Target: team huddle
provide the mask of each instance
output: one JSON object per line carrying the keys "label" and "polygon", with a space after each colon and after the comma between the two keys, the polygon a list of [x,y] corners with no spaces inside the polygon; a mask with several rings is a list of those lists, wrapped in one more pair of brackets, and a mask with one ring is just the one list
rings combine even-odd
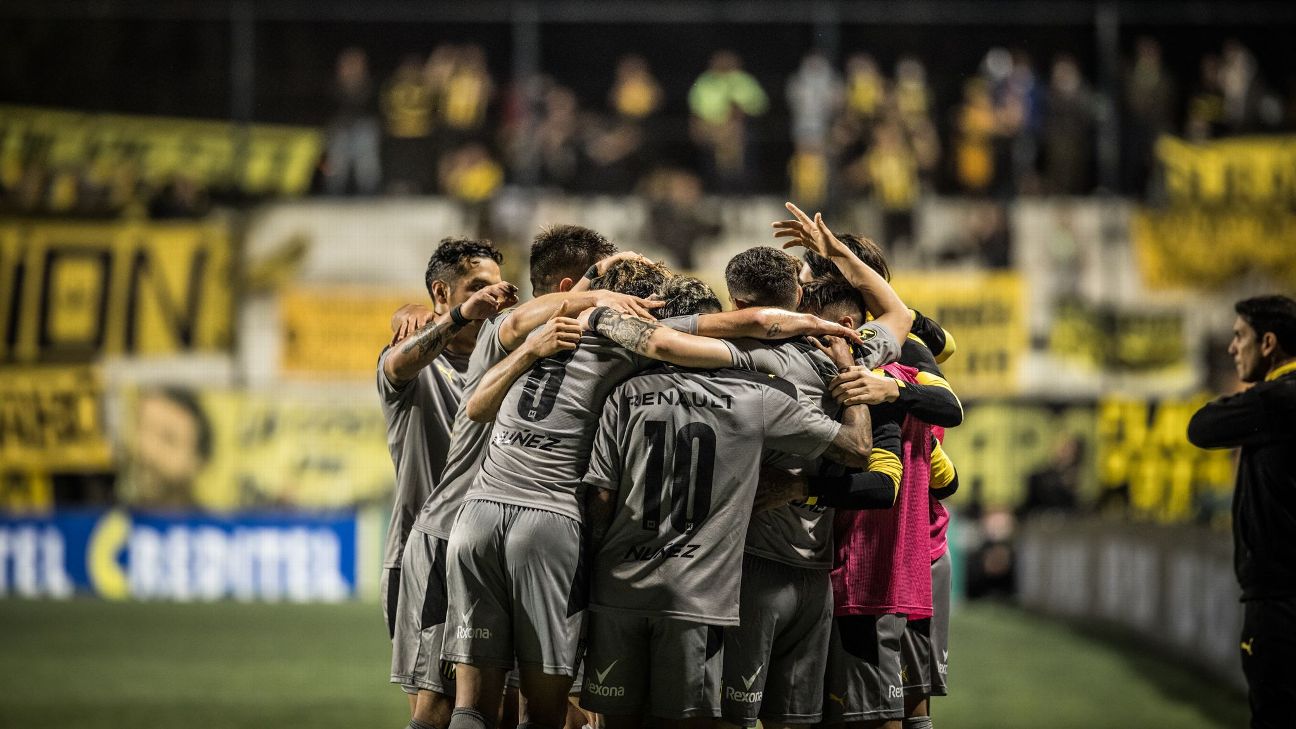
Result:
{"label": "team huddle", "polygon": [[724,271],[732,312],[705,283],[616,247],[595,231],[567,224],[544,230],[530,246],[530,277],[535,299],[518,304],[516,287],[500,279],[501,253],[487,240],[445,239],[433,254],[425,278],[433,307],[407,306],[393,315],[393,340],[378,359],[377,380],[396,474],[396,501],[385,547],[382,595],[393,647],[391,679],[409,694],[412,729],[483,729],[496,726],[581,727],[815,725],[931,727],[928,697],[946,694],[950,573],[945,541],[948,514],[939,502],[957,489],[955,470],[941,448],[942,429],[960,424],[963,410],[937,365],[954,351],[953,337],[896,296],[882,252],[869,239],[836,234],[789,203],[792,219],[774,223],[775,237],[805,249],[804,262],[775,247],[753,247],[731,258]]}

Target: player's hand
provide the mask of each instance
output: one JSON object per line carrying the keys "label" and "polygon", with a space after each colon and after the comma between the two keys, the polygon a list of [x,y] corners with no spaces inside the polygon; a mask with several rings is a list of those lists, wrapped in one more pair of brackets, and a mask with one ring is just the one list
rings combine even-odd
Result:
{"label": "player's hand", "polygon": [[485,319],[517,303],[517,287],[505,280],[481,289],[472,294],[460,307],[460,313],[465,317],[472,320],[478,320]]}
{"label": "player's hand", "polygon": [[863,340],[856,330],[806,313],[780,312],[772,317],[773,321],[769,326],[765,336],[769,339],[781,339],[802,336],[807,337],[830,336],[842,338],[863,346]]}
{"label": "player's hand", "polygon": [[573,350],[577,347],[584,329],[580,322],[575,319],[555,315],[533,334],[528,337],[524,345],[532,355],[538,358],[544,358],[566,350]]}
{"label": "player's hand", "polygon": [[753,503],[753,514],[762,512],[785,505],[791,502],[805,499],[808,494],[807,481],[803,476],[792,474],[772,466],[761,466],[760,475],[760,486],[756,491]]}
{"label": "player's hand", "polygon": [[830,381],[830,390],[833,397],[844,406],[860,404],[873,405],[895,401],[899,396],[899,383],[892,378],[876,376],[864,366],[852,366]]}
{"label": "player's hand", "polygon": [[[598,307],[606,307],[621,313],[632,315],[648,321],[657,321],[650,310],[664,306],[666,302],[637,297],[625,294],[604,290],[594,290],[589,293],[593,295],[593,305],[584,311],[588,311]],[[580,312],[563,312],[564,315],[573,316]]]}
{"label": "player's hand", "polygon": [[632,260],[638,260],[651,265],[652,261],[646,257],[634,251],[623,251],[612,255],[599,261],[594,264],[598,275],[601,276],[605,275],[612,266],[623,261]]}
{"label": "player's hand", "polygon": [[393,314],[392,320],[393,336],[390,344],[394,345],[422,328],[435,319],[436,315],[432,309],[420,304],[409,304],[402,307]]}
{"label": "player's hand", "polygon": [[854,366],[854,356],[850,344],[844,339],[834,336],[828,336],[821,338],[811,337],[807,339],[837,366],[840,371]]}
{"label": "player's hand", "polygon": [[784,205],[794,216],[793,220],[777,221],[771,224],[775,231],[775,237],[789,239],[781,246],[785,249],[798,246],[802,246],[826,258],[842,257],[851,255],[850,249],[832,233],[824,221],[820,213],[816,213],[813,219],[791,202]]}

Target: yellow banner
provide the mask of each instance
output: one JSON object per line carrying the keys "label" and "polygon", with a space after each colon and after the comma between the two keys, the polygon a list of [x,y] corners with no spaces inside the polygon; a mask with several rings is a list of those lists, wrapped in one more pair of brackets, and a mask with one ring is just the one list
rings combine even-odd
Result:
{"label": "yellow banner", "polygon": [[906,304],[932,318],[953,335],[957,343],[957,353],[941,367],[957,393],[963,397],[992,397],[1009,395],[1018,391],[1021,362],[1028,350],[1028,341],[1023,280],[1018,273],[991,273],[972,271],[947,271],[896,275],[894,285]]}
{"label": "yellow banner", "polygon": [[104,432],[104,416],[102,406],[102,383],[97,372],[90,367],[0,367],[0,471],[28,472],[75,471],[105,471],[111,466],[111,451]]}
{"label": "yellow banner", "polygon": [[359,389],[341,395],[336,391],[317,394],[264,393],[226,390],[196,391],[172,388],[134,390],[124,397],[124,430],[118,481],[118,496],[129,505],[151,508],[197,508],[216,511],[272,507],[323,509],[345,507],[389,497],[394,479],[393,463],[386,448],[386,427],[375,393]]}
{"label": "yellow banner", "polygon": [[1165,373],[1183,370],[1188,367],[1184,317],[1181,311],[1124,310],[1105,306],[1094,306],[1078,300],[1058,304],[1051,325],[1049,347],[1052,352],[1062,358],[1085,364],[1096,370],[1139,373]]}
{"label": "yellow banner", "polygon": [[1142,209],[1133,216],[1132,235],[1143,281],[1150,289],[1197,288],[1225,288],[1250,274],[1257,274],[1281,286],[1296,288],[1296,215],[1286,211],[1173,209],[1165,210]]}
{"label": "yellow banner", "polygon": [[1159,139],[1156,146],[1156,154],[1162,169],[1166,193],[1172,203],[1206,206],[1232,206],[1281,207],[1296,204],[1296,136],[1235,138],[1195,143],[1167,136]]}
{"label": "yellow banner", "polygon": [[1226,450],[1201,450],[1189,443],[1186,435],[1189,418],[1211,398],[1202,394],[1198,397],[1150,402],[1144,399],[1119,396],[1107,396],[1098,403],[1097,421],[1099,486],[1105,491],[1125,491],[1131,512],[1137,515],[1167,522],[1185,521],[1202,510],[1227,514],[1235,471],[1232,453]]}
{"label": "yellow banner", "polygon": [[92,179],[106,180],[125,173],[150,186],[162,186],[178,173],[208,187],[233,189],[248,195],[296,195],[307,191],[323,146],[322,133],[311,128],[270,125],[238,125],[228,122],[187,120],[175,118],[97,114],[17,106],[0,106],[0,179],[10,188],[22,177],[24,167],[35,164],[47,169],[84,169]]}
{"label": "yellow banner", "polygon": [[328,289],[298,288],[287,291],[280,297],[280,316],[283,329],[281,359],[281,368],[285,374],[306,377],[343,377],[374,380],[379,354],[392,337],[390,325],[391,315],[402,305],[413,302],[427,302],[427,293],[392,294],[389,289],[376,291],[355,287],[341,287]]}
{"label": "yellow banner", "polygon": [[0,363],[85,362],[103,354],[157,354],[191,350],[219,350],[229,346],[231,318],[231,243],[224,227],[216,224],[145,224],[0,222],[0,357]]}

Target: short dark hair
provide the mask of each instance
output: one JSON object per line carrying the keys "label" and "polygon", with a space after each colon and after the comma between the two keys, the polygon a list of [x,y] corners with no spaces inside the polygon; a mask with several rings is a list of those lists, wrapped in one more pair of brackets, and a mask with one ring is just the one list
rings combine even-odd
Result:
{"label": "short dark hair", "polygon": [[[848,233],[841,233],[836,236],[863,262],[889,282],[891,278],[889,267],[884,253],[879,245],[869,238]],[[832,261],[812,251],[807,250],[804,255],[804,261],[809,267],[814,277],[832,276],[841,277],[841,273]]]}
{"label": "short dark hair", "polygon": [[646,298],[660,293],[670,278],[674,275],[664,263],[647,261],[640,259],[627,259],[618,261],[603,274],[590,282],[590,289],[603,289],[619,293]]}
{"label": "short dark hair", "polygon": [[1254,329],[1258,339],[1266,332],[1272,332],[1282,350],[1288,355],[1296,354],[1296,300],[1282,295],[1266,295],[1238,301],[1235,305],[1235,312]]}
{"label": "short dark hair", "polygon": [[[857,320],[865,315],[866,305],[860,292],[840,277],[824,276],[803,285],[803,293],[800,305],[801,311],[823,317],[824,313],[839,308],[845,313],[854,315]],[[858,309],[857,313],[851,309]],[[856,324],[863,324],[861,320]]]}
{"label": "short dark hair", "polygon": [[214,445],[214,437],[212,424],[193,391],[180,387],[161,387],[147,392],[146,397],[153,397],[168,401],[188,413],[194,421],[196,433],[196,448],[201,460],[204,464],[210,461]]}
{"label": "short dark hair", "polygon": [[795,308],[797,300],[798,274],[799,267],[795,258],[781,250],[766,246],[748,248],[732,257],[726,266],[725,277],[730,296],[760,306],[775,306],[787,309]]}
{"label": "short dark hair", "polygon": [[652,311],[660,319],[697,314],[717,313],[723,310],[723,306],[714,291],[703,281],[690,276],[676,275],[666,282],[659,295],[666,305]]}
{"label": "short dark hair", "polygon": [[450,286],[467,271],[466,262],[478,258],[487,258],[500,265],[503,257],[490,240],[448,237],[443,239],[430,257],[425,274],[425,284],[429,294],[432,295],[433,281],[440,280]]}
{"label": "short dark hair", "polygon": [[600,233],[584,227],[564,224],[552,226],[543,230],[535,237],[530,250],[530,279],[533,292],[538,295],[555,291],[563,278],[578,280],[590,266],[616,253],[617,247]]}

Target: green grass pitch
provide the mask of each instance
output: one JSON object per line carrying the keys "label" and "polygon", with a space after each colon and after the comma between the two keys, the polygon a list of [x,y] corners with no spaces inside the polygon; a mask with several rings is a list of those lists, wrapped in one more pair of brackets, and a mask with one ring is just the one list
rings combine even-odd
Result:
{"label": "green grass pitch", "polygon": [[[390,653],[377,604],[308,605],[108,603],[84,600],[63,603],[0,600],[0,727],[97,729],[193,726],[205,729],[288,727],[317,729],[368,727],[399,729],[407,720],[404,696],[385,681]],[[1002,605],[970,604],[957,609],[952,629],[951,670],[952,696],[934,701],[934,721],[939,729],[1037,727],[1092,729],[1099,727],[1173,728],[1237,727],[1246,725],[1245,701],[1232,692],[1112,638],[1100,640]]]}

